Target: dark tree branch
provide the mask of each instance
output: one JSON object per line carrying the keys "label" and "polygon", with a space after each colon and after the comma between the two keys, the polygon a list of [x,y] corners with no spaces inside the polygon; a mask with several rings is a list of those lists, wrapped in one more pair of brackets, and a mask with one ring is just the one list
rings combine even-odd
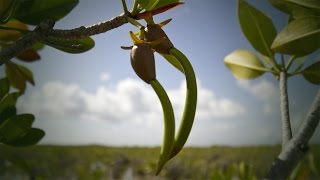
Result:
{"label": "dark tree branch", "polygon": [[0,52],[0,66],[4,64],[7,61],[11,59],[20,53],[31,47],[36,43],[43,40],[43,39],[47,37],[47,32],[51,29],[52,29],[55,23],[53,20],[46,20],[41,23],[31,32],[27,34]]}
{"label": "dark tree branch", "polygon": [[34,30],[4,49],[0,53],[0,66],[14,57],[20,53],[31,47],[36,43],[44,41],[48,37],[58,38],[65,39],[80,39],[84,37],[90,36],[108,31],[116,28],[122,25],[127,23],[127,15],[123,14],[106,21],[90,26],[86,27],[82,26],[78,28],[67,30],[56,30],[52,29],[55,22],[52,20],[48,20],[44,21]]}
{"label": "dark tree branch", "polygon": [[66,39],[81,39],[81,38],[90,36],[106,32],[113,29],[117,28],[127,23],[127,15],[123,14],[106,21],[86,27],[82,26],[74,29],[67,30],[63,30],[53,29],[48,32],[48,35],[51,37]]}
{"label": "dark tree branch", "polygon": [[279,86],[280,90],[280,104],[281,112],[282,130],[282,148],[284,148],[288,141],[289,142],[292,138],[292,133],[290,121],[289,104],[288,94],[287,87],[287,76],[286,72],[282,71],[283,72],[280,72]]}
{"label": "dark tree branch", "polygon": [[307,152],[308,148],[308,143],[310,139],[314,133],[319,123],[320,119],[320,90],[319,90],[311,107],[297,134],[288,142],[282,150],[276,161],[272,165],[267,175],[266,179],[286,179],[301,160]]}

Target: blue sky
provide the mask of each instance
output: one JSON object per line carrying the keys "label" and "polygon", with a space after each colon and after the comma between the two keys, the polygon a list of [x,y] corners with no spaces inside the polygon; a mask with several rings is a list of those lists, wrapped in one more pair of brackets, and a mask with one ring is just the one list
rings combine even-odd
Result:
{"label": "blue sky", "polygon": [[[47,46],[41,53],[42,61],[27,65],[33,70],[36,83],[35,87],[29,86],[25,96],[18,103],[21,112],[32,112],[37,116],[35,126],[45,129],[46,135],[41,144],[75,144],[130,145],[146,146],[160,145],[162,141],[163,123],[161,107],[157,97],[150,86],[139,79],[131,68],[129,57],[129,51],[122,50],[119,46],[132,44],[129,35],[129,31],[136,31],[137,27],[127,24],[114,30],[93,37],[96,42],[95,48],[88,52],[76,55],[64,53]],[[169,18],[174,18],[164,29],[176,47],[186,54],[193,65],[199,82],[199,103],[194,126],[187,144],[198,146],[223,145],[244,145],[273,144],[280,143],[281,135],[278,87],[277,81],[271,75],[267,74],[253,81],[240,81],[235,79],[223,63],[224,57],[236,49],[243,48],[254,51],[241,32],[237,16],[237,1],[184,0],[185,4],[166,13],[156,16],[155,20],[159,22]],[[120,1],[91,0],[93,1],[80,1],[79,5],[66,17],[57,23],[55,28],[68,29],[84,25],[89,25],[106,20],[118,15],[122,12]],[[177,125],[181,116],[185,96],[184,77],[159,56],[156,57],[157,78],[167,90],[174,106]],[[319,87],[308,83],[300,76],[289,80],[290,109],[292,113],[293,132],[296,131],[303,118]],[[286,16],[271,7],[266,0],[252,1],[250,2],[273,18],[278,30],[282,28],[286,20]],[[313,140],[319,142],[320,133],[319,127]]]}

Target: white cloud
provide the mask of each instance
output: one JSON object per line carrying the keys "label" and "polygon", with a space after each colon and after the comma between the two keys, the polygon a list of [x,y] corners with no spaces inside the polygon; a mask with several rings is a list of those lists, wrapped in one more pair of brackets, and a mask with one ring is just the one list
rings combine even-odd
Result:
{"label": "white cloud", "polygon": [[[138,144],[142,145],[159,144],[162,138],[163,124],[163,118],[161,105],[155,93],[149,85],[137,80],[128,78],[113,84],[108,82],[104,85],[97,88],[96,92],[92,93],[83,89],[79,86],[74,84],[67,84],[60,82],[49,82],[39,89],[32,92],[19,100],[18,109],[24,112],[30,112],[35,114],[37,118],[36,124],[45,130],[47,134],[44,142],[49,143],[56,142],[74,143],[83,141],[90,142],[104,143],[116,145],[134,145]],[[198,105],[196,117],[197,122],[201,121],[206,122],[214,121],[218,118],[228,118],[241,115],[247,111],[239,104],[230,99],[217,97],[211,90],[205,88],[199,82],[198,91]],[[172,102],[177,120],[177,128],[184,107],[185,95],[185,83],[181,83],[179,87],[175,89],[170,89],[167,91]],[[65,136],[72,131],[72,135]]]}
{"label": "white cloud", "polygon": [[279,95],[277,87],[270,81],[263,79],[255,83],[251,81],[238,80],[237,82],[238,86],[242,88],[251,94],[264,103],[264,112],[269,113],[273,112],[277,112],[279,108]]}
{"label": "white cloud", "polygon": [[111,75],[109,73],[105,72],[104,72],[100,74],[100,79],[102,82],[106,82],[110,80],[109,79],[111,78]]}

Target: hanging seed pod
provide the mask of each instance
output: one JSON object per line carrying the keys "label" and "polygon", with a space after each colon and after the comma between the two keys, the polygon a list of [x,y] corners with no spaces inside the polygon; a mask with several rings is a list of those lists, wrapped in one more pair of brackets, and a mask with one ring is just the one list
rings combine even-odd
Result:
{"label": "hanging seed pod", "polygon": [[165,37],[165,39],[159,44],[153,47],[153,49],[157,52],[161,54],[169,54],[169,50],[174,47],[170,40],[166,34],[158,24],[148,24],[146,28],[145,29],[145,39],[147,42],[151,42],[162,38]]}
{"label": "hanging seed pod", "polygon": [[156,79],[155,64],[154,54],[153,51],[149,45],[145,43],[141,43],[143,44],[138,44],[133,46],[131,50],[130,59],[131,57],[131,64],[134,70],[139,77],[144,81],[149,84],[150,84],[151,81]]}

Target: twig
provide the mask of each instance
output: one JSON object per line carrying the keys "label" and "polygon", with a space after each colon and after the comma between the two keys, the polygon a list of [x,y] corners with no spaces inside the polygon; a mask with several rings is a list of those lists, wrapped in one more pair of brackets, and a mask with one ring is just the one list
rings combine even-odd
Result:
{"label": "twig", "polygon": [[74,29],[66,30],[52,29],[54,25],[54,20],[48,20],[44,21],[34,30],[4,49],[0,53],[0,66],[20,53],[31,47],[38,42],[42,42],[45,38],[50,37],[62,39],[80,39],[84,37],[90,36],[109,31],[118,27],[128,22],[127,19],[127,15],[123,14],[106,21],[90,26],[86,27],[82,26]]}
{"label": "twig", "polygon": [[287,77],[286,72],[282,71],[280,73],[279,85],[280,91],[280,104],[281,112],[282,130],[282,148],[284,148],[287,142],[289,142],[292,137],[292,133],[290,121],[289,106],[288,94],[287,87]]}
{"label": "twig", "polygon": [[117,28],[127,23],[127,15],[123,14],[106,21],[102,22],[87,27],[83,26],[74,29],[66,30],[53,29],[48,32],[48,36],[56,38],[69,39],[81,39],[81,38],[90,36],[106,32],[113,29]]}
{"label": "twig", "polygon": [[266,179],[286,179],[301,160],[307,152],[308,148],[308,143],[310,139],[314,133],[319,123],[320,119],[320,89],[318,92],[312,105],[306,117],[297,134],[287,143],[285,147],[280,154],[277,159],[272,165],[267,175]]}
{"label": "twig", "polygon": [[46,20],[41,23],[31,32],[27,34],[17,41],[1,51],[0,54],[0,66],[4,64],[7,61],[11,59],[20,53],[31,47],[36,43],[44,39],[47,35],[48,30],[52,29],[55,23],[53,20]]}

